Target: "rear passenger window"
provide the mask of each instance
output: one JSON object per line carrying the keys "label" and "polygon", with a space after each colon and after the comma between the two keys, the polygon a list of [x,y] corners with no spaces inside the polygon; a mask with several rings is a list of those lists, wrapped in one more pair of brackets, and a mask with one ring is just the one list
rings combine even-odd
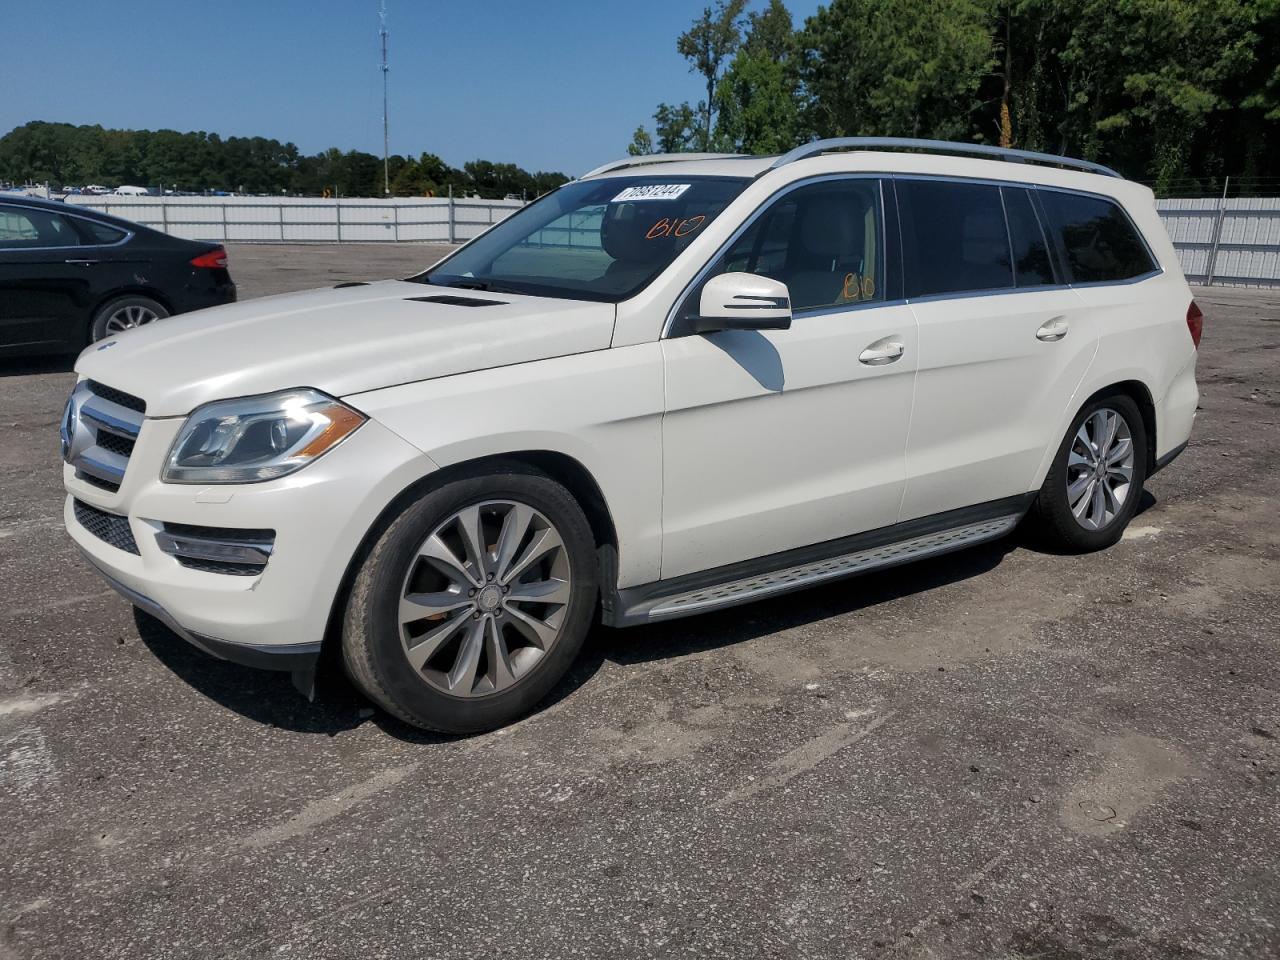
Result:
{"label": "rear passenger window", "polygon": [[1046,238],[1034,207],[1028,189],[1015,188],[1002,188],[1012,250],[1015,283],[1018,288],[1055,284],[1055,279]]}
{"label": "rear passenger window", "polygon": [[1014,278],[1009,241],[999,187],[967,183],[902,179],[897,182],[904,246],[907,259],[906,296],[915,297],[970,291],[1013,288]]}
{"label": "rear passenger window", "polygon": [[82,231],[87,236],[87,242],[95,244],[111,245],[119,242],[125,238],[126,232],[112,226],[95,221],[79,218],[77,222]]}
{"label": "rear passenger window", "polygon": [[1101,198],[1050,190],[1040,190],[1039,195],[1066,259],[1072,283],[1112,282],[1129,279],[1148,273],[1156,269],[1151,257],[1133,225],[1117,204]]}
{"label": "rear passenger window", "polygon": [[31,249],[76,246],[80,244],[80,239],[66,218],[53,212],[33,208],[5,207],[0,210],[0,247],[8,249]]}

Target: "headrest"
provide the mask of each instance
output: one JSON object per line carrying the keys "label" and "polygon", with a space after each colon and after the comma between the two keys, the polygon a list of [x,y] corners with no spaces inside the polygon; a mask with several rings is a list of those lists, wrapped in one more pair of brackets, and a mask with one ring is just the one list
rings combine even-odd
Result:
{"label": "headrest", "polygon": [[860,252],[862,244],[861,230],[857,230],[846,206],[838,202],[820,198],[805,205],[801,210],[800,237],[804,249],[812,254],[838,259]]}
{"label": "headrest", "polygon": [[604,212],[601,225],[601,243],[603,248],[614,260],[635,263],[650,263],[662,258],[676,241],[674,236],[654,228],[665,218],[668,222],[679,219],[683,215],[684,205],[667,201],[659,202],[640,201],[631,203],[608,204]]}

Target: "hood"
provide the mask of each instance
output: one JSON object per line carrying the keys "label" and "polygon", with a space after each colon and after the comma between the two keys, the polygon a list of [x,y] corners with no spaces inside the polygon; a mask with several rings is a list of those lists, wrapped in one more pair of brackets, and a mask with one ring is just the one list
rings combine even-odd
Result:
{"label": "hood", "polygon": [[163,320],[92,345],[76,361],[79,374],[146,400],[148,416],[182,416],[206,402],[308,386],[337,397],[415,381],[607,348],[611,341],[616,310],[612,304],[463,290],[403,281],[382,281],[370,284],[281,295],[212,308]]}

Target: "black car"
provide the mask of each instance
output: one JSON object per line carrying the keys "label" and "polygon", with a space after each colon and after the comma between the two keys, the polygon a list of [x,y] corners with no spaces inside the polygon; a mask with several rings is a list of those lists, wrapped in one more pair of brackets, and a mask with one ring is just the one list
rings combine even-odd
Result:
{"label": "black car", "polygon": [[17,196],[0,196],[0,356],[78,351],[88,343],[170,315],[234,301],[237,293],[228,271],[226,253],[221,245],[177,238],[119,218],[74,205]]}

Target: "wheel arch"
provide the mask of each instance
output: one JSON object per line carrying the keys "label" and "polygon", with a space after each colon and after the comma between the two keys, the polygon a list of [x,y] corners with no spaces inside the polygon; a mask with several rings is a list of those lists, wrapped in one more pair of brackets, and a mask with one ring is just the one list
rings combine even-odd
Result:
{"label": "wheel arch", "polygon": [[1154,399],[1148,387],[1141,381],[1132,379],[1117,382],[1098,390],[1083,401],[1076,409],[1076,414],[1089,403],[1107,396],[1121,395],[1129,397],[1138,408],[1142,417],[1146,441],[1146,476],[1150,476],[1155,467],[1157,445],[1156,441],[1157,423]]}
{"label": "wheel arch", "polygon": [[1109,396],[1122,395],[1131,399],[1138,408],[1142,417],[1146,440],[1145,463],[1147,477],[1154,473],[1157,445],[1157,418],[1155,404],[1151,390],[1144,381],[1131,376],[1096,388],[1077,402],[1073,402],[1063,409],[1057,433],[1046,445],[1042,459],[1033,479],[1030,491],[1038,491],[1052,465],[1054,457],[1059,448],[1066,430],[1085,407],[1096,400]]}
{"label": "wheel arch", "polygon": [[431,490],[460,477],[489,469],[500,470],[505,466],[517,465],[543,473],[565,486],[583,510],[595,540],[601,569],[601,593],[611,595],[616,577],[616,556],[618,545],[616,526],[601,487],[589,470],[578,460],[562,452],[549,450],[519,450],[488,455],[447,465],[414,480],[384,506],[366,532],[349,559],[331,603],[322,644],[321,660],[327,669],[341,668],[341,631],[344,612],[354,578],[381,535],[407,506]]}
{"label": "wheel arch", "polygon": [[154,288],[136,284],[117,288],[98,297],[89,309],[84,334],[88,343],[92,336],[93,326],[100,311],[112,301],[123,297],[134,296],[146,297],[160,304],[171,317],[174,313],[173,304],[162,292]]}

